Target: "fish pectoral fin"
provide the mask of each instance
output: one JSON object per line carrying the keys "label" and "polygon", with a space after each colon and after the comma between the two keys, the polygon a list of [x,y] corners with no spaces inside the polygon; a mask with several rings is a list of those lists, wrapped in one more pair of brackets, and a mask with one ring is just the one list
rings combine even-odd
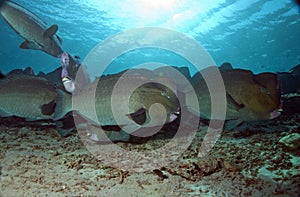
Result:
{"label": "fish pectoral fin", "polygon": [[57,29],[58,31],[58,27],[55,23],[55,25],[53,25],[44,31],[43,36],[46,37],[50,37],[51,38],[55,33],[56,35]]}
{"label": "fish pectoral fin", "polygon": [[35,42],[28,41],[26,40],[27,41],[22,42],[20,46],[20,48],[25,49],[29,49],[40,50],[44,47],[40,45]]}
{"label": "fish pectoral fin", "polygon": [[61,45],[62,43],[62,38],[60,36],[56,35],[57,38],[60,43]]}
{"label": "fish pectoral fin", "polygon": [[135,112],[130,114],[126,114],[126,116],[127,116],[131,119],[136,123],[140,125],[144,124],[145,123],[147,118],[146,111],[144,108],[141,108]]}
{"label": "fish pectoral fin", "polygon": [[245,107],[244,104],[240,104],[234,100],[234,98],[227,92],[226,91],[227,106],[234,106],[232,107],[236,109],[234,110],[238,110],[237,111]]}
{"label": "fish pectoral fin", "polygon": [[34,75],[35,75],[34,70],[30,67],[26,67],[23,72],[25,73],[23,74]]}
{"label": "fish pectoral fin", "polygon": [[219,68],[219,70],[233,70],[233,69],[232,65],[228,62],[226,62],[222,64]]}
{"label": "fish pectoral fin", "polygon": [[41,111],[43,115],[49,115],[49,116],[53,114],[54,114],[56,105],[56,101],[54,100],[49,103],[45,104],[41,106]]}
{"label": "fish pectoral fin", "polygon": [[74,116],[69,115],[65,118],[55,122],[56,123],[56,127],[57,131],[60,135],[60,136],[65,137],[67,137],[72,134],[73,131],[74,133],[75,127],[75,123],[73,117]]}

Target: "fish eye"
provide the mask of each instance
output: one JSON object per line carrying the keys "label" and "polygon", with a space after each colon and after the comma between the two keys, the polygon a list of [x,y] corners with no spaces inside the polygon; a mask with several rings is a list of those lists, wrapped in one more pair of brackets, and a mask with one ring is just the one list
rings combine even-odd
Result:
{"label": "fish eye", "polygon": [[176,115],[180,115],[180,111],[175,111],[174,114]]}
{"label": "fish eye", "polygon": [[163,97],[167,97],[169,100],[171,97],[169,95],[168,96],[166,92],[161,92],[161,94]]}

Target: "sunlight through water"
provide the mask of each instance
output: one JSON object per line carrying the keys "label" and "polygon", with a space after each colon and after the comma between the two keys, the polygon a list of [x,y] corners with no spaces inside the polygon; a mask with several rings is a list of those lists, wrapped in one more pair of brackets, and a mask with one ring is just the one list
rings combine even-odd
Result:
{"label": "sunlight through water", "polygon": [[194,0],[138,0],[110,1],[104,1],[92,0],[86,1],[87,5],[88,5],[101,11],[106,12],[109,18],[113,18],[119,21],[119,25],[125,28],[131,28],[143,26],[162,26],[172,28],[187,26],[194,17],[199,17],[199,14],[205,13],[212,9],[220,6],[225,0],[200,1]]}

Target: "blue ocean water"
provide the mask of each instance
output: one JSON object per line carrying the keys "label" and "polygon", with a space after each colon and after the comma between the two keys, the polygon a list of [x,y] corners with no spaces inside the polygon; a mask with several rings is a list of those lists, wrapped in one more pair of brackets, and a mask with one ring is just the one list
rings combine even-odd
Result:
{"label": "blue ocean water", "polygon": [[[229,0],[213,0],[209,1],[189,0],[100,0],[39,0],[33,1],[21,0],[14,1],[37,15],[49,25],[55,24],[59,26],[58,34],[63,40],[63,48],[70,53],[79,56],[83,59],[96,45],[112,35],[135,28],[144,27],[165,27],[183,33],[199,42],[209,53],[218,66],[226,61],[232,63],[232,67],[250,69],[255,72],[272,71],[287,71],[300,62],[300,15],[298,5],[292,0],[241,0],[237,1]],[[19,49],[19,45],[24,40],[12,30],[3,19],[0,19],[0,70],[5,73],[17,68],[23,68],[30,66],[37,72],[50,72],[59,66],[59,60],[41,51]],[[125,59],[119,58],[115,60],[116,70],[121,70],[145,62],[160,62],[175,66],[187,65],[187,61],[170,53],[146,49],[127,55]]]}

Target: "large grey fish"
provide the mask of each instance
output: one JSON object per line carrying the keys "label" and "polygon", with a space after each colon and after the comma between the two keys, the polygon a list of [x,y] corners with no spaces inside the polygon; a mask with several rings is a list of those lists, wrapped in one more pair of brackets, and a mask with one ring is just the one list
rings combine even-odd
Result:
{"label": "large grey fish", "polygon": [[28,120],[51,119],[53,118],[56,102],[57,97],[57,93],[55,89],[46,79],[31,75],[21,74],[11,74],[4,78],[0,80],[0,117],[16,116],[25,118]]}
{"label": "large grey fish", "polygon": [[52,25],[49,29],[44,21],[43,21],[37,16],[28,10],[23,7],[12,1],[6,0],[0,0],[0,14],[9,25],[21,36],[26,40],[20,45],[20,48],[25,49],[30,49],[41,50],[55,57],[59,57],[63,51],[61,47],[61,41],[60,37],[56,35],[58,29],[58,25]]}
{"label": "large grey fish", "polygon": [[[126,75],[125,77],[120,74],[114,74],[99,78],[99,83],[97,79],[84,90],[73,94],[73,106],[71,95],[60,91],[60,97],[58,100],[55,115],[56,119],[60,119],[62,117],[68,112],[72,110],[76,111],[94,125],[102,126],[113,125],[118,125],[123,129],[133,130],[138,125],[147,127],[162,126],[163,124],[174,121],[179,113],[179,104],[175,94],[172,90],[160,84],[151,82],[138,87],[132,94],[129,99],[126,95],[135,85],[137,83],[143,83],[147,78],[137,74],[135,75]],[[115,99],[113,103],[116,114],[114,114],[112,110],[112,100],[113,89],[119,80],[126,80],[126,84],[121,82],[122,88],[118,91],[114,92]],[[96,117],[93,113],[93,103],[95,103]],[[166,113],[163,112],[160,106],[164,107]],[[95,99],[90,99],[91,95],[95,95]],[[161,106],[152,105],[157,103],[161,104]],[[166,79],[162,79],[165,83]],[[115,118],[118,118],[117,123]]]}
{"label": "large grey fish", "polygon": [[[277,75],[273,73],[262,73],[255,76],[251,71],[239,69],[226,69],[224,70],[220,70],[225,86],[227,102],[226,120],[236,120],[235,126],[244,121],[266,120],[275,118],[279,116],[281,111],[280,86]],[[211,102],[210,93],[203,78],[199,77],[200,73],[193,77],[192,83],[193,87],[185,90],[186,94],[186,104],[188,109],[195,114],[205,118],[209,119],[211,115]],[[190,96],[192,91],[196,92],[198,99],[200,111],[195,111],[195,100]]]}

